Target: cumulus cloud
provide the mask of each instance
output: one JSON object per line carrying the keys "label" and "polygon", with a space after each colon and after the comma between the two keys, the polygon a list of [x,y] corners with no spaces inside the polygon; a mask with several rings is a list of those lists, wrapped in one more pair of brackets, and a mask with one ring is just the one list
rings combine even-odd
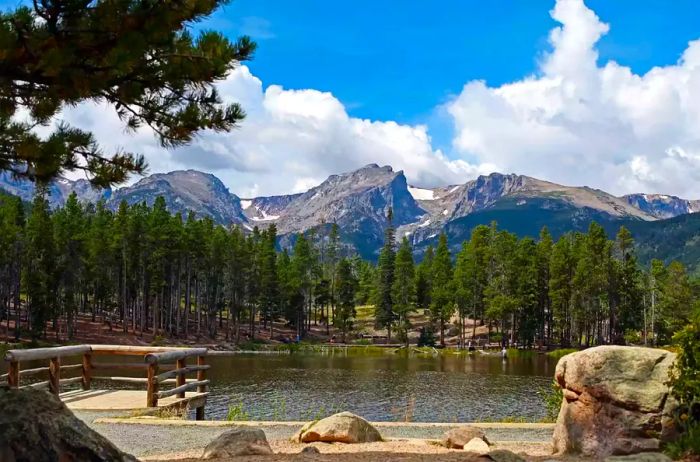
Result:
{"label": "cumulus cloud", "polygon": [[549,39],[552,49],[540,59],[537,74],[499,87],[490,87],[483,81],[468,82],[457,97],[446,105],[455,125],[454,150],[482,162],[490,162],[503,170],[532,175],[567,184],[585,184],[620,194],[640,191],[670,193],[696,198],[700,195],[700,40],[691,42],[675,65],[654,68],[642,75],[637,75],[629,68],[612,61],[599,65],[596,44],[610,29],[582,0],[557,0],[551,17],[562,25],[550,31]]}
{"label": "cumulus cloud", "polygon": [[147,128],[141,129],[135,134],[122,133],[120,122],[109,108],[93,105],[85,105],[65,111],[63,119],[94,132],[98,140],[109,146],[133,150],[146,154],[152,173],[185,168],[201,169],[219,176],[232,192],[247,197],[263,194],[278,194],[304,191],[318,184],[330,175],[353,170],[369,163],[388,164],[397,169],[404,169],[410,182],[426,186],[465,182],[477,174],[492,170],[490,165],[475,167],[462,160],[450,160],[441,152],[432,148],[426,125],[409,126],[390,121],[372,121],[350,117],[342,103],[330,93],[313,90],[287,90],[276,84],[266,87],[243,65],[217,86],[225,100],[240,102],[247,112],[247,118],[231,133],[203,133],[189,146],[170,151],[160,148]]}

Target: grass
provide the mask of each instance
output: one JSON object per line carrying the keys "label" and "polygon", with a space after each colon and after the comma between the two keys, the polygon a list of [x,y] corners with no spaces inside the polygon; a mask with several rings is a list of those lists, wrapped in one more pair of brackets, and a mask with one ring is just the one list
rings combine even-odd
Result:
{"label": "grass", "polygon": [[507,358],[518,358],[525,359],[534,358],[537,353],[533,350],[523,350],[515,348],[507,348]]}
{"label": "grass", "polygon": [[567,348],[563,349],[557,349],[547,353],[547,356],[550,358],[557,360],[557,361],[567,354],[574,353],[579,351],[578,349],[570,348]]}

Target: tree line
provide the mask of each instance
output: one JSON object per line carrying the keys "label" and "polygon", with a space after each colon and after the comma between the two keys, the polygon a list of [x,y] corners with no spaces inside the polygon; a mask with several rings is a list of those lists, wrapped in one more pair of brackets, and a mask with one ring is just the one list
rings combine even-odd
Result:
{"label": "tree line", "polygon": [[103,203],[81,204],[73,193],[64,206],[52,211],[41,187],[30,206],[11,196],[0,196],[0,321],[13,326],[16,339],[25,334],[35,339],[46,337],[48,327],[59,337],[74,338],[80,313],[102,318],[126,332],[174,338],[222,337],[231,342],[251,341],[264,330],[272,339],[293,340],[273,330],[282,321],[298,340],[306,337],[313,325],[346,341],[354,329],[357,305],[374,305],[375,327],[387,330],[387,339],[408,343],[416,318],[427,319],[442,343],[452,334],[464,345],[487,328],[487,340],[525,347],[554,344],[565,346],[631,342],[666,342],[673,331],[686,323],[697,297],[697,287],[680,263],[654,261],[647,270],[637,263],[631,234],[623,227],[612,242],[599,225],[592,223],[587,233],[569,233],[554,241],[545,228],[537,239],[518,237],[493,225],[476,227],[456,255],[452,255],[445,234],[423,252],[419,263],[407,237],[397,245],[389,211],[384,245],[375,264],[351,255],[341,241],[341,233],[335,223],[294,237],[291,248],[279,250],[276,227],[246,229],[216,225],[210,218],[169,213],[161,196],[151,205],[121,203],[114,212]]}
{"label": "tree line", "polygon": [[558,345],[563,347],[634,343],[656,344],[668,342],[675,331],[687,324],[698,304],[700,282],[690,278],[682,264],[674,261],[667,265],[654,259],[649,268],[643,268],[637,260],[633,238],[628,229],[621,227],[614,240],[609,240],[604,229],[593,221],[586,233],[569,232],[555,241],[545,226],[536,240],[530,237],[518,238],[515,234],[497,228],[496,224],[476,226],[455,255],[451,254],[446,235],[441,233],[436,247],[428,246],[419,265],[414,265],[410,243],[406,236],[395,251],[394,227],[388,227],[377,267],[377,291],[375,295],[377,324],[385,328],[390,338],[392,327],[405,342],[411,325],[410,314],[417,310],[427,311],[443,345],[448,324],[456,329],[460,344],[465,346],[467,338],[476,339],[478,326],[487,326],[487,338],[505,345],[529,346]]}

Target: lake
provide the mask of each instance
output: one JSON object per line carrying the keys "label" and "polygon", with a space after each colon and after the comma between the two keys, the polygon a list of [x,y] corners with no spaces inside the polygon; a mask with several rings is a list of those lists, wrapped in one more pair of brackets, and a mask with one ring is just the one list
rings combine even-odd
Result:
{"label": "lake", "polygon": [[207,419],[225,419],[230,405],[237,408],[239,415],[255,420],[307,420],[346,410],[373,421],[459,422],[480,421],[498,421],[510,418],[523,418],[528,421],[540,421],[546,414],[541,393],[552,382],[556,361],[541,355],[533,355],[529,358],[510,358],[503,360],[499,356],[446,354],[431,356],[403,356],[389,353],[365,355],[337,350],[327,354],[313,353],[273,354],[243,354],[228,356],[212,356],[208,360],[212,367],[208,373],[211,393],[206,409]]}

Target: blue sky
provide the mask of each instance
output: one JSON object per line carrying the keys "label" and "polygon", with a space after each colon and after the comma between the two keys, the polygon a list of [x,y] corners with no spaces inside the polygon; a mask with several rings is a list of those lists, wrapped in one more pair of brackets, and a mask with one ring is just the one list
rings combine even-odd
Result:
{"label": "blue sky", "polygon": [[[232,36],[243,33],[252,36],[259,43],[259,53],[249,67],[266,85],[277,84],[293,89],[312,88],[331,92],[344,103],[349,113],[357,117],[411,123],[424,122],[439,104],[460,92],[465,82],[481,78],[491,86],[497,86],[537,71],[537,56],[550,48],[547,41],[548,31],[557,24],[549,15],[554,3],[550,0],[442,0],[420,1],[360,0],[349,2],[318,0],[234,0],[218,12],[208,25]],[[675,63],[689,41],[700,37],[700,25],[697,0],[590,0],[585,3],[604,21],[613,24],[611,31],[599,41],[600,61],[614,60],[638,73],[644,73],[652,67]]]}

